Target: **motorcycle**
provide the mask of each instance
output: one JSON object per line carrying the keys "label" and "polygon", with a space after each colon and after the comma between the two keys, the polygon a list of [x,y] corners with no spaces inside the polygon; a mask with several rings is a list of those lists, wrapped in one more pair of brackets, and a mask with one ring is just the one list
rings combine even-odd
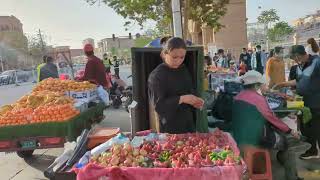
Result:
{"label": "motorcycle", "polygon": [[[125,82],[122,80],[114,76],[112,78],[112,85],[110,89],[110,98],[112,101],[112,106],[116,109],[120,108],[121,104],[125,108],[127,112],[129,112],[128,107],[131,104],[132,100],[132,86],[127,86]],[[128,76],[129,79],[132,76]],[[123,100],[124,98],[124,102]]]}

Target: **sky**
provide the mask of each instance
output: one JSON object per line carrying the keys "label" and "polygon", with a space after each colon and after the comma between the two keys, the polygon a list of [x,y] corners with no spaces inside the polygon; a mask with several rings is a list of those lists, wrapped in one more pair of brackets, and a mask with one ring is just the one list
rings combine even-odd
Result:
{"label": "sky", "polygon": [[[112,9],[107,7],[103,4],[91,6],[83,0],[0,0],[0,16],[15,15],[23,24],[24,32],[28,35],[36,34],[39,29],[46,35],[46,39],[49,44],[56,46],[62,46],[66,45],[72,48],[82,48],[82,40],[88,38],[93,38],[96,42],[101,39],[112,36],[112,34],[116,34],[116,36],[127,36],[130,31],[133,35],[141,31],[138,26],[131,26],[128,32],[126,31],[123,25],[125,21],[122,17],[116,14]],[[247,16],[249,22],[255,22],[261,10],[266,10],[273,8],[277,10],[281,19],[290,22],[298,18],[314,12],[320,9],[320,0],[247,0]],[[153,27],[151,22],[146,24],[146,29]],[[258,6],[263,7],[260,11]]]}

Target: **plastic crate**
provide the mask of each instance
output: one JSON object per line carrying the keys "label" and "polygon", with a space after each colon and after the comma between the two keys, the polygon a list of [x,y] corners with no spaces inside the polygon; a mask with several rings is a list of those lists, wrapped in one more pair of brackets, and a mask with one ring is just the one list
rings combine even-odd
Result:
{"label": "plastic crate", "polygon": [[91,133],[89,134],[87,146],[88,149],[91,149],[105,142],[113,137],[119,133],[120,133],[120,128],[101,127],[100,127],[93,129]]}

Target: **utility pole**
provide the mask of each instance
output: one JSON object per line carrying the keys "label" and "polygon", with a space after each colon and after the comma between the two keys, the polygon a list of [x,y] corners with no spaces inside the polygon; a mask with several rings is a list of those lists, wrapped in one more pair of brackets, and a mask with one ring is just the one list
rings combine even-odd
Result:
{"label": "utility pole", "polygon": [[2,53],[2,49],[0,46],[0,56],[1,68],[1,72],[5,71],[4,70],[4,65],[3,62],[4,64],[3,59]]}
{"label": "utility pole", "polygon": [[45,53],[45,49],[43,39],[40,28],[39,30],[39,34],[38,35],[40,40],[41,46],[42,57]]}
{"label": "utility pole", "polygon": [[174,36],[177,37],[183,38],[182,28],[182,24],[181,11],[180,0],[172,0],[172,8],[173,22]]}

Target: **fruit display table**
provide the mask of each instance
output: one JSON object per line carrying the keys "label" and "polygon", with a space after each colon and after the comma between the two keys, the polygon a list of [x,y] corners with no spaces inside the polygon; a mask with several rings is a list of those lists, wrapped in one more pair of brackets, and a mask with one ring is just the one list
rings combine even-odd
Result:
{"label": "fruit display table", "polygon": [[0,128],[0,140],[9,140],[24,137],[45,136],[49,136],[66,137],[68,141],[73,141],[79,134],[79,130],[81,134],[81,131],[85,128],[90,127],[93,121],[92,120],[102,116],[104,108],[105,108],[103,104],[99,103],[97,105],[87,109],[86,111],[81,113],[73,118],[67,121],[61,122],[56,122],[38,123],[25,125],[13,126],[6,126]]}
{"label": "fruit display table", "polygon": [[[112,180],[128,180],[135,179],[164,180],[169,179],[182,180],[186,179],[191,180],[205,180],[209,179],[230,180],[241,180],[246,171],[246,166],[242,159],[239,157],[240,153],[236,144],[230,134],[217,130],[214,133],[196,134],[169,135],[166,140],[161,139],[157,140],[147,141],[147,140],[138,147],[134,147],[128,143],[123,145],[116,144],[110,149],[98,156],[92,158],[89,164],[79,169],[74,169],[77,175],[78,180],[106,178]],[[135,144],[132,139],[131,144]]]}
{"label": "fruit display table", "polygon": [[208,75],[209,89],[212,90],[216,90],[218,88],[223,87],[224,83],[224,81],[228,81],[236,79],[237,75],[237,73],[233,72],[210,72]]}
{"label": "fruit display table", "polygon": [[89,108],[85,111],[67,121],[59,122],[35,123],[31,124],[14,126],[5,126],[0,128],[0,151],[13,151],[22,152],[27,151],[31,152],[35,149],[51,148],[62,147],[65,141],[74,141],[79,135],[83,129],[91,128],[92,123],[101,121],[103,117],[103,113],[105,106],[101,103]]}

